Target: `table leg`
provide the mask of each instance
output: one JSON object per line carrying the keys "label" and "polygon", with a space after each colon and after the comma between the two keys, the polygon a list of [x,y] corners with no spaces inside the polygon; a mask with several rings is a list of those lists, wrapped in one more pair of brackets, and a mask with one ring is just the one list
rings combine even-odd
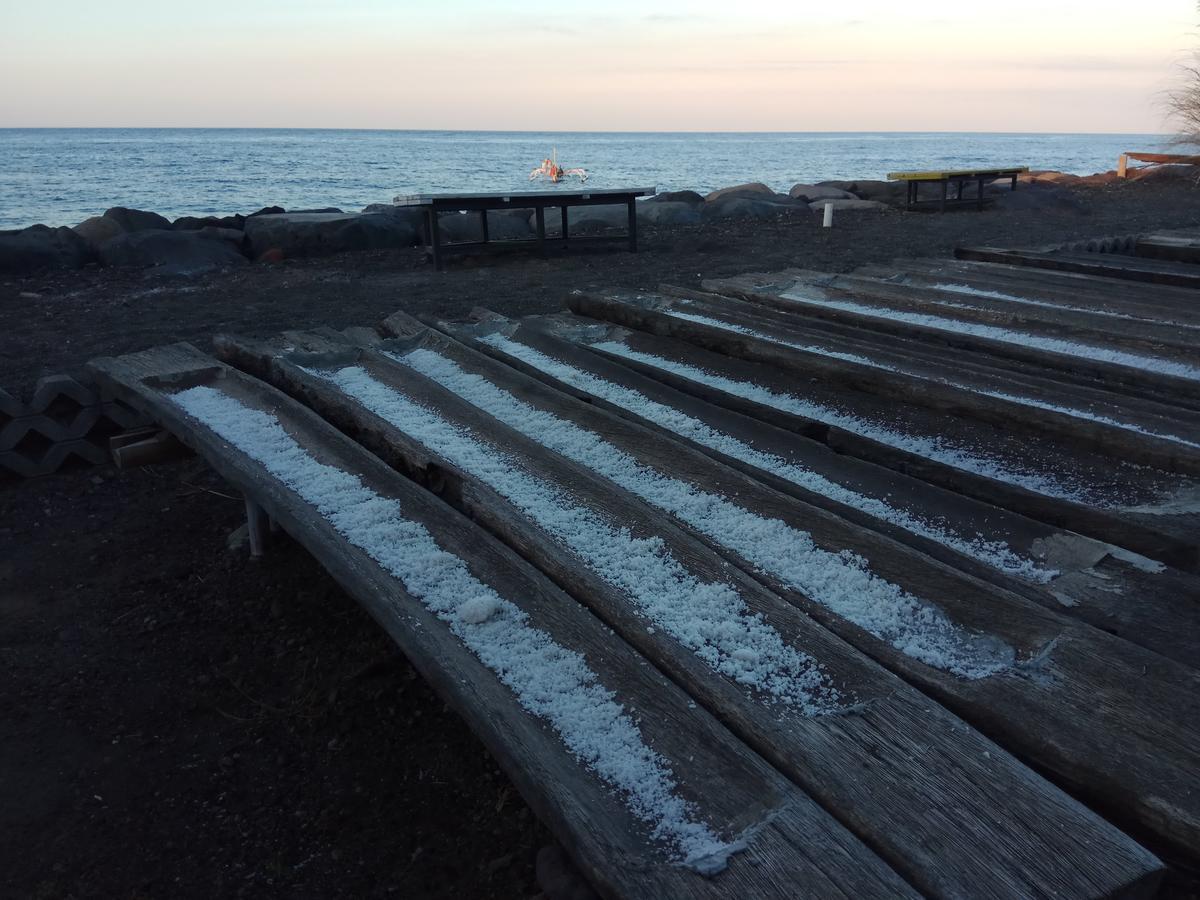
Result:
{"label": "table leg", "polygon": [[940,211],[944,213],[947,207],[949,180],[943,179],[941,183],[941,194]]}
{"label": "table leg", "polygon": [[568,207],[564,205],[560,208],[561,214],[561,234],[564,247],[565,249],[568,244]]}
{"label": "table leg", "polygon": [[546,253],[545,248],[545,210],[543,206],[539,205],[535,207],[535,218],[537,242],[539,256],[545,257]]}
{"label": "table leg", "polygon": [[443,264],[441,254],[440,237],[437,212],[432,206],[426,209],[426,228],[433,261],[436,271],[443,271]]}
{"label": "table leg", "polygon": [[483,243],[487,243],[489,240],[489,228],[488,223],[487,210],[480,210],[481,226],[481,238]]}
{"label": "table leg", "polygon": [[985,197],[984,193],[985,189],[985,185],[984,178],[980,177],[978,180],[978,210],[983,211],[985,203]]}
{"label": "table leg", "polygon": [[637,253],[637,228],[636,201],[631,197],[628,202],[628,225],[629,251],[633,253]]}

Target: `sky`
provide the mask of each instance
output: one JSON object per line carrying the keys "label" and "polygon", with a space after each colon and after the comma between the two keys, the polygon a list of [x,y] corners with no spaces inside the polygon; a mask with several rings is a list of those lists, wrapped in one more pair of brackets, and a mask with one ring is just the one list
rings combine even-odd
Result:
{"label": "sky", "polygon": [[36,3],[0,0],[0,127],[278,127],[605,131],[1003,131],[1156,133],[1172,130],[1161,99],[1200,40],[1200,15],[1193,0],[1065,2],[1022,0],[983,3],[943,0],[841,0],[822,4],[752,0],[634,3],[629,0],[489,2],[474,0],[237,0],[60,0]]}

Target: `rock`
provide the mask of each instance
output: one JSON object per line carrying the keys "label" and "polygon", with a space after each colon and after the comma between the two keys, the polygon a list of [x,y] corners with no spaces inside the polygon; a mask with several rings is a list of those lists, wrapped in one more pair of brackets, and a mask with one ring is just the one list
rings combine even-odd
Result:
{"label": "rock", "polygon": [[246,218],[255,217],[265,215],[273,215],[282,214],[286,212],[284,208],[276,206],[272,206],[268,207],[265,207],[253,213],[249,214]]}
{"label": "rock", "polygon": [[1018,176],[1018,182],[1045,182],[1055,184],[1073,183],[1079,181],[1080,177],[1072,174],[1055,171],[1033,171]]}
{"label": "rock", "polygon": [[671,191],[659,193],[642,202],[649,203],[675,203],[680,202],[695,205],[701,204],[705,201],[705,197],[694,191],[688,190],[681,191]]}
{"label": "rock", "polygon": [[877,201],[891,205],[904,205],[907,190],[905,182],[895,182],[864,180],[862,181],[828,181],[820,182],[817,187],[828,187],[844,191],[860,199]]}
{"label": "rock", "polygon": [[780,202],[776,197],[753,199],[748,197],[728,196],[720,200],[707,202],[702,210],[703,218],[751,218],[760,219],[774,217],[798,209],[805,209],[804,205],[788,199],[787,202]]}
{"label": "rock", "polygon": [[120,207],[115,207],[106,211],[103,216],[118,222],[125,232],[135,232],[145,230],[167,230],[172,227],[170,221],[157,213]]}
{"label": "rock", "polygon": [[849,191],[860,199],[876,201],[892,205],[904,205],[907,187],[905,182],[872,181],[857,181]]}
{"label": "rock", "polygon": [[856,199],[855,195],[845,190],[833,186],[808,184],[799,183],[793,186],[787,195],[793,199],[808,203],[819,200]]}
{"label": "rock", "polygon": [[405,247],[415,244],[419,233],[412,225],[400,218],[381,214],[329,213],[286,213],[282,214],[264,214],[247,217],[244,228],[251,257],[257,258],[270,249],[278,249],[288,258],[319,256],[342,252]]}
{"label": "rock", "polygon": [[28,228],[12,231],[0,231],[0,272],[21,274],[48,268],[79,268],[89,261],[93,254],[87,242],[70,227],[50,228],[44,225],[35,225]]}
{"label": "rock", "polygon": [[199,237],[204,238],[228,241],[240,247],[245,242],[245,235],[241,229],[212,226],[208,226],[186,233],[192,233]]}
{"label": "rock", "polygon": [[[381,215],[412,228],[417,237],[417,242],[423,241],[425,237],[425,218],[424,211],[419,208],[400,206],[389,203],[371,204],[363,209],[363,213]],[[529,211],[525,211],[527,219]]]}
{"label": "rock", "polygon": [[705,195],[705,201],[710,203],[726,197],[773,197],[777,196],[771,188],[762,183],[748,183],[717,190]]}
{"label": "rock", "polygon": [[100,247],[100,256],[103,263],[110,266],[145,268],[155,268],[159,274],[194,275],[226,267],[246,264],[246,259],[233,242],[195,232],[178,232],[171,230],[146,230],[120,235],[111,239]]}
{"label": "rock", "polygon": [[[1121,183],[1122,181],[1115,170],[1086,176],[1078,177],[1073,180],[1054,180],[1052,184],[1060,185],[1070,184],[1084,186],[1104,186]],[[1038,184],[1044,183],[1039,179]],[[1138,176],[1131,176],[1136,180]]]}
{"label": "rock", "polygon": [[72,230],[76,232],[88,245],[94,252],[104,242],[125,232],[125,230],[117,220],[106,216],[94,216],[74,226]]}
{"label": "rock", "polygon": [[853,198],[834,199],[814,201],[809,204],[809,208],[815,211],[823,212],[826,206],[832,206],[835,210],[866,210],[870,209],[877,210],[888,209],[890,205],[880,202]]}
{"label": "rock", "polygon": [[344,212],[342,209],[333,207],[328,207],[324,208],[318,208],[291,210],[289,214],[323,214],[334,213],[341,214]]}
{"label": "rock", "polygon": [[[568,212],[570,232],[617,228],[626,228],[628,224],[628,210],[625,204],[571,207]],[[548,209],[546,217],[547,232],[559,233],[561,229],[561,220],[556,210]]]}
{"label": "rock", "polygon": [[701,220],[700,205],[684,201],[665,201],[653,202],[645,201],[637,204],[637,214],[639,221],[659,226],[666,225],[685,225],[698,224]]}
{"label": "rock", "polygon": [[[1160,181],[1185,180],[1196,182],[1200,175],[1200,167],[1189,165],[1169,164],[1127,169],[1127,176],[1130,180],[1155,182]],[[1096,179],[1101,176],[1091,176]]]}
{"label": "rock", "polygon": [[[460,214],[444,214],[439,217],[439,228],[442,240],[450,242],[478,241],[482,239],[480,219],[478,212],[469,212]],[[500,212],[488,212],[489,238],[493,240],[515,240],[531,237],[534,233],[529,221],[519,216]]]}
{"label": "rock", "polygon": [[195,230],[207,227],[215,227],[242,230],[244,223],[245,217],[240,215],[217,217],[213,216],[197,217],[188,216],[177,218],[172,225],[173,229],[182,231]]}

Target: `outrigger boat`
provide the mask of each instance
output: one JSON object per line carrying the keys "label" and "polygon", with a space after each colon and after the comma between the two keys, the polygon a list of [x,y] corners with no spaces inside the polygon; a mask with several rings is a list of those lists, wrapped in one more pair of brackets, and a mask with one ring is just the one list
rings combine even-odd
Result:
{"label": "outrigger boat", "polygon": [[552,158],[543,159],[541,165],[530,172],[529,179],[531,181],[543,176],[556,183],[566,177],[574,176],[579,178],[581,182],[586,182],[588,178],[587,170],[579,168],[564,169],[557,164],[556,153],[556,148],[552,148]]}

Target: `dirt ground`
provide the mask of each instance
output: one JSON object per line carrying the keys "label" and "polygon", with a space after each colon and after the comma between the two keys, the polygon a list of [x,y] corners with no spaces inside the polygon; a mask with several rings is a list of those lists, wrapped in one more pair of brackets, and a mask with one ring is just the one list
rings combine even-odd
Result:
{"label": "dirt ground", "polygon": [[[0,484],[0,895],[16,897],[535,897],[534,857],[550,838],[460,719],[448,711],[381,632],[299,547],[281,537],[260,562],[226,541],[242,520],[241,500],[197,460],[137,470],[81,468],[43,479]],[[77,371],[87,359],[184,339],[203,347],[217,330],[265,336],[287,328],[370,324],[398,309],[459,315],[480,304],[511,314],[557,310],[573,288],[652,288],[663,281],[694,286],[700,278],[794,266],[840,271],[898,256],[946,256],[962,242],[1021,246],[1200,224],[1200,189],[1147,182],[1076,190],[1077,209],[947,214],[840,213],[834,230],[822,230],[816,214],[643,231],[642,253],[598,252],[544,260],[525,255],[453,261],[449,272],[434,273],[419,251],[379,252],[244,268],[204,279],[163,279],[140,272],[95,269],[0,281],[0,386],[23,395],[40,375]]]}

